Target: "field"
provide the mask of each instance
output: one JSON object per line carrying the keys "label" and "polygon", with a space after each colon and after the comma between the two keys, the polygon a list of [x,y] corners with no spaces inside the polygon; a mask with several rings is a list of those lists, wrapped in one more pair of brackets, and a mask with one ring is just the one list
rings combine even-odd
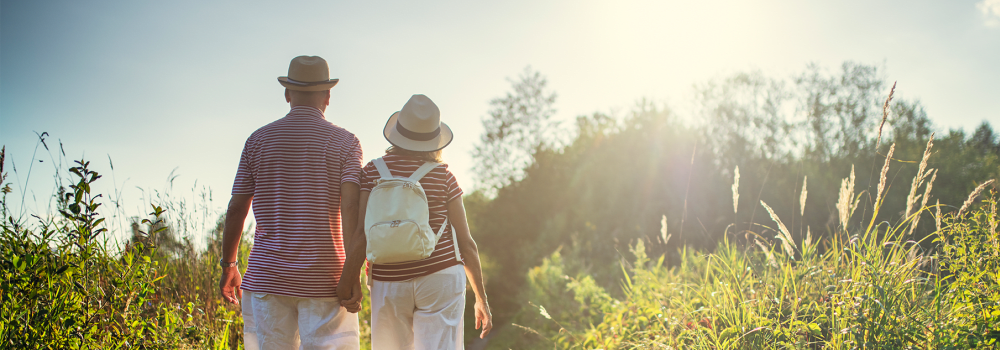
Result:
{"label": "field", "polygon": [[[465,197],[472,233],[480,248],[495,327],[486,349],[1000,349],[1000,218],[996,178],[1000,176],[1000,143],[987,122],[968,138],[960,129],[936,138],[918,103],[885,101],[878,119],[826,126],[838,131],[813,135],[809,124],[782,124],[780,116],[769,115],[776,129],[754,129],[767,114],[759,91],[761,76],[739,75],[704,91],[709,126],[685,126],[669,110],[642,102],[628,117],[616,119],[599,113],[578,117],[574,135],[563,140],[533,135],[540,143],[526,145],[523,169],[507,169],[508,160],[483,156],[481,171],[498,173]],[[51,198],[52,216],[27,215],[6,203],[12,190],[0,150],[0,270],[1,274],[0,348],[35,349],[95,348],[242,349],[242,321],[238,306],[223,303],[218,291],[223,216],[203,203],[163,194],[152,197],[146,217],[125,218],[114,195],[92,192],[94,182],[105,181],[85,160],[76,161],[56,177],[57,195]],[[835,82],[853,93],[827,96],[802,111],[836,111],[808,115],[817,123],[872,114],[866,100],[879,88],[873,68],[844,64],[844,74],[795,85],[805,96],[815,96]],[[545,99],[545,79],[530,73],[513,87],[517,94],[493,101],[493,128],[510,127],[503,119],[527,110],[549,112],[554,96]],[[484,138],[483,153],[504,155],[524,146]],[[523,128],[494,133],[508,135],[545,129],[545,117],[533,116]],[[253,244],[247,231],[240,247],[241,270]],[[362,320],[362,348],[369,348],[368,323]],[[467,308],[465,333],[470,344],[474,334]],[[797,137],[813,140],[803,145],[780,141]],[[360,319],[369,320],[367,303]],[[192,237],[207,237],[204,247]]]}

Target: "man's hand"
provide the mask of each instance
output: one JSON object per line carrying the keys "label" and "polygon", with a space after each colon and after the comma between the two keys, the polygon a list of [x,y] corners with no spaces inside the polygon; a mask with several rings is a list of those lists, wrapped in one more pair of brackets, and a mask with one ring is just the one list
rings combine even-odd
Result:
{"label": "man's hand", "polygon": [[338,284],[337,291],[337,295],[342,306],[352,313],[360,312],[363,295],[361,288],[361,284],[359,280],[352,281],[348,281],[345,279],[341,279]]}
{"label": "man's hand", "polygon": [[242,296],[242,292],[241,287],[242,277],[238,268],[239,267],[224,267],[222,273],[220,280],[220,290],[224,299],[225,300],[230,303],[238,305]]}
{"label": "man's hand", "polygon": [[488,303],[484,300],[477,300],[475,304],[475,311],[476,325],[475,329],[483,328],[480,337],[481,338],[485,338],[490,332],[493,326],[492,321],[492,317],[490,309]]}

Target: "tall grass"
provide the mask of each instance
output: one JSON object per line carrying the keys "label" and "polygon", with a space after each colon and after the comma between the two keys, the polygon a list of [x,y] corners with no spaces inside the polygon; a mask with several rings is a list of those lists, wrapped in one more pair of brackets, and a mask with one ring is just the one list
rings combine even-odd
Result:
{"label": "tall grass", "polygon": [[[568,263],[558,251],[530,271],[528,297],[535,312],[521,315],[516,324],[531,341],[518,343],[532,348],[671,349],[1000,349],[1000,235],[996,192],[990,194],[977,205],[972,204],[990,182],[982,183],[959,210],[941,215],[941,205],[926,206],[934,176],[924,167],[932,146],[930,142],[907,201],[913,210],[897,225],[876,220],[894,147],[890,147],[875,197],[875,212],[868,225],[856,228],[843,227],[840,234],[813,242],[808,229],[806,237],[793,237],[777,215],[762,201],[778,228],[761,227],[761,232],[728,233],[712,253],[681,249],[679,266],[665,267],[663,255],[653,261],[646,255],[645,242],[640,239],[632,246],[630,263],[622,259],[623,297],[616,298],[584,273],[568,276]],[[848,222],[861,195],[855,195],[853,175],[843,181],[837,207],[841,224]],[[920,243],[909,238],[921,215],[933,213],[938,230],[928,238],[933,249],[922,248]],[[729,239],[748,235],[754,239],[737,242]],[[920,196],[920,185],[927,185]],[[765,238],[770,231],[775,239]],[[734,183],[734,197],[739,194]]]}
{"label": "tall grass", "polygon": [[[242,322],[236,307],[223,305],[216,292],[221,235],[219,226],[209,233],[207,250],[195,249],[189,232],[177,232],[185,226],[169,217],[191,217],[183,202],[165,201],[150,206],[151,212],[147,218],[133,218],[130,233],[108,231],[111,226],[100,213],[104,197],[91,189],[102,176],[91,169],[89,161],[79,160],[68,171],[71,177],[52,200],[58,215],[22,217],[7,206],[6,195],[11,192],[6,180],[7,176],[0,165],[0,187],[4,188],[0,211],[0,268],[3,299],[0,309],[0,348],[35,349],[92,348],[124,348],[207,349],[240,348]],[[245,257],[250,245],[241,246],[241,256]],[[130,238],[124,243],[115,238],[125,235]],[[57,186],[65,180],[57,176]],[[4,155],[0,150],[0,164]]]}
{"label": "tall grass", "polygon": [[[242,349],[242,318],[238,306],[224,303],[218,291],[224,217],[213,209],[210,191],[193,192],[195,201],[173,196],[169,191],[148,191],[147,202],[151,211],[146,218],[132,217],[127,223],[109,222],[124,217],[118,197],[108,198],[91,190],[102,176],[91,169],[90,162],[79,160],[68,171],[72,181],[56,176],[56,186],[68,182],[73,184],[57,191],[60,197],[52,199],[59,215],[48,217],[33,216],[25,219],[7,206],[6,195],[12,192],[3,169],[4,151],[0,150],[0,269],[4,279],[0,283],[3,299],[0,309],[0,349],[86,349],[125,348],[174,349]],[[370,311],[366,295],[361,315],[362,348],[370,348]],[[238,252],[240,270],[245,271],[252,243],[247,230]],[[111,209],[110,220],[102,216],[102,202],[110,202],[115,208]],[[206,236],[203,248],[195,241],[195,236]]]}

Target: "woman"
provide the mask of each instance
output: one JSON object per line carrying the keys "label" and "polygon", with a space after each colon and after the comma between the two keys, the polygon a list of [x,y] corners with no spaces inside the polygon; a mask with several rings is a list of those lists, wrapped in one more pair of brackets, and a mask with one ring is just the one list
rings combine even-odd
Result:
{"label": "woman", "polygon": [[[481,338],[486,336],[492,328],[492,318],[486,296],[477,246],[470,234],[460,188],[454,176],[444,164],[439,164],[418,180],[427,197],[430,230],[442,233],[430,256],[424,259],[387,264],[371,264],[372,349],[463,349],[463,321],[466,279],[471,282],[475,295],[476,329],[482,328]],[[452,141],[453,135],[449,127],[440,121],[440,112],[436,105],[424,95],[413,95],[400,111],[390,116],[383,133],[392,146],[381,159],[393,177],[408,177],[427,162],[441,163],[441,150]],[[367,246],[365,224],[360,226],[352,237],[338,290],[343,306],[353,313],[360,309],[360,270]],[[364,222],[369,198],[377,182],[381,177],[374,160],[365,166],[361,183],[359,222]]]}

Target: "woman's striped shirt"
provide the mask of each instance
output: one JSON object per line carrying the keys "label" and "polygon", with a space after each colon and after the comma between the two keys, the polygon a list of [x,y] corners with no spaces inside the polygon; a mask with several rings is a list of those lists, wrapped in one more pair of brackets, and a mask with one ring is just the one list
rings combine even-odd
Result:
{"label": "woman's striped shirt", "polygon": [[[389,264],[372,264],[372,278],[377,281],[403,281],[427,275],[461,263],[456,259],[455,248],[452,238],[451,227],[448,227],[438,242],[433,253],[428,258],[420,260]],[[461,196],[463,192],[453,174],[447,169],[447,165],[443,164],[433,169],[419,181],[428,199],[429,211],[429,223],[433,232],[438,232],[448,214],[447,203]],[[387,155],[383,158],[392,175],[396,177],[408,177],[425,162],[417,157],[394,155]],[[370,161],[363,169],[363,174],[361,185],[361,191],[370,191],[375,187],[375,182],[380,176],[374,164]]]}

